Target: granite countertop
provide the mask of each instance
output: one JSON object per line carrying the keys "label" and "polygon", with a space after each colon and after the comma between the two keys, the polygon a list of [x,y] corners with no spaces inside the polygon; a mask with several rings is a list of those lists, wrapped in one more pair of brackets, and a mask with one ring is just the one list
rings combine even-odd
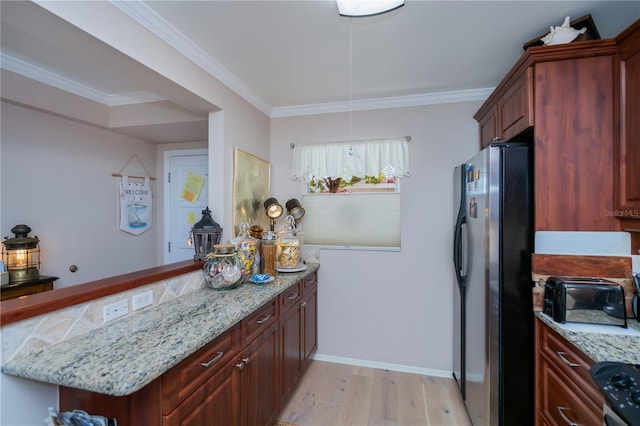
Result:
{"label": "granite countertop", "polygon": [[218,291],[207,287],[162,304],[129,315],[106,324],[102,327],[32,353],[14,358],[2,366],[3,373],[44,382],[116,396],[128,395],[141,389],[187,357],[226,331],[277,295],[307,275],[317,270],[320,265],[308,263],[304,272],[280,274],[274,282],[261,285],[246,283],[234,290]]}
{"label": "granite countertop", "polygon": [[606,361],[621,362],[635,364],[640,364],[640,323],[634,318],[628,319],[628,329],[612,326],[572,323],[562,324],[555,322],[547,315],[541,312],[535,312],[537,317],[590,358],[596,363]]}

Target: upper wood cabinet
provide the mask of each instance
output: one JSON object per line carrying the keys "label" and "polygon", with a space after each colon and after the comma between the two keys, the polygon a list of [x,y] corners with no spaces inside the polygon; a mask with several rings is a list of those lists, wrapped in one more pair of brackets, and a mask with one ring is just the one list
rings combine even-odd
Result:
{"label": "upper wood cabinet", "polygon": [[527,129],[534,125],[533,108],[532,104],[533,98],[533,72],[532,68],[527,68],[520,75],[514,76],[512,82],[499,92],[494,92],[495,102],[485,103],[487,108],[482,107],[474,117],[479,122],[481,149],[493,142],[502,142],[510,140]]}
{"label": "upper wood cabinet", "polygon": [[[623,221],[633,219],[640,220],[640,87],[640,19],[616,38],[619,50],[620,96],[619,102],[620,114],[620,130],[619,141],[614,152],[615,166],[615,176],[616,216]],[[635,224],[635,228],[639,228],[640,224]]]}
{"label": "upper wood cabinet", "polygon": [[557,231],[614,231],[620,229],[618,221],[606,213],[614,207],[613,184],[613,154],[615,138],[615,88],[617,48],[614,39],[576,42],[562,45],[530,47],[517,62],[474,116],[480,125],[481,144],[484,148],[490,141],[492,125],[503,142],[514,140],[531,143],[534,148],[534,230]]}

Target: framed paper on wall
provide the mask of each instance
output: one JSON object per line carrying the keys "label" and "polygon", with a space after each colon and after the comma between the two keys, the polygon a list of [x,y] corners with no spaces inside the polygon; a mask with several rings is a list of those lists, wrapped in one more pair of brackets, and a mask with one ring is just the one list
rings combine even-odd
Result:
{"label": "framed paper on wall", "polygon": [[265,231],[269,226],[269,221],[264,211],[263,203],[270,195],[270,163],[240,149],[236,147],[234,151],[233,212],[233,236],[237,235],[240,223],[247,222],[249,226],[256,225],[261,225]]}

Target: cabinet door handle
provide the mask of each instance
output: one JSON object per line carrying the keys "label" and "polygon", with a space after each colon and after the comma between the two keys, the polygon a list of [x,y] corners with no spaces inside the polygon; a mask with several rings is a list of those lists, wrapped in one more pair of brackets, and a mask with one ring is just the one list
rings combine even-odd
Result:
{"label": "cabinet door handle", "polygon": [[556,351],[557,354],[563,362],[571,367],[577,367],[580,365],[570,361],[565,357],[566,353],[564,352]]}
{"label": "cabinet door handle", "polygon": [[570,426],[579,426],[579,424],[574,422],[567,417],[564,413],[564,410],[568,410],[566,409],[568,408],[564,407],[557,406],[557,409],[564,421]]}
{"label": "cabinet door handle", "polygon": [[302,308],[306,307],[307,303],[308,302],[304,301],[301,303],[301,307],[304,307]]}
{"label": "cabinet door handle", "polygon": [[271,316],[272,315],[267,314],[257,320],[255,321],[259,324],[262,324],[266,322]]}
{"label": "cabinet door handle", "polygon": [[200,365],[206,368],[210,367],[212,365],[218,361],[223,357],[224,353],[225,352],[217,352],[215,357],[209,361],[205,363],[200,363]]}
{"label": "cabinet door handle", "polygon": [[502,139],[502,138],[501,136],[497,136],[493,138],[492,141],[498,141]]}
{"label": "cabinet door handle", "polygon": [[245,357],[238,363],[234,366],[240,370],[242,370],[250,361],[250,357]]}
{"label": "cabinet door handle", "polygon": [[289,295],[287,297],[288,300],[292,300],[296,298],[298,296],[297,291],[296,293],[292,293]]}

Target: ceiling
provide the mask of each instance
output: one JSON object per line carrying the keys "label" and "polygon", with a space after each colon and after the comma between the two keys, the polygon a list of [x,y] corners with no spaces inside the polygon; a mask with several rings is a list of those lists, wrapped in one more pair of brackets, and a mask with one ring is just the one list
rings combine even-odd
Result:
{"label": "ceiling", "polygon": [[[640,1],[428,1],[406,0],[405,6],[387,14],[365,18],[347,18],[338,16],[336,2],[329,0],[263,1],[122,1],[113,4],[169,43],[270,117],[422,103],[435,99],[482,99],[502,78],[523,52],[523,44],[549,31],[549,27],[561,25],[566,15],[575,19],[590,13],[602,38],[613,37],[640,17]],[[175,85],[117,51],[31,2],[2,0],[1,5],[1,31],[3,80],[25,78],[89,99],[109,109],[149,104],[179,111],[179,131],[166,131],[172,120],[168,118],[162,123],[95,124],[159,142],[206,139],[206,111],[217,108],[200,99],[181,95]],[[3,84],[3,99],[10,90]]]}

